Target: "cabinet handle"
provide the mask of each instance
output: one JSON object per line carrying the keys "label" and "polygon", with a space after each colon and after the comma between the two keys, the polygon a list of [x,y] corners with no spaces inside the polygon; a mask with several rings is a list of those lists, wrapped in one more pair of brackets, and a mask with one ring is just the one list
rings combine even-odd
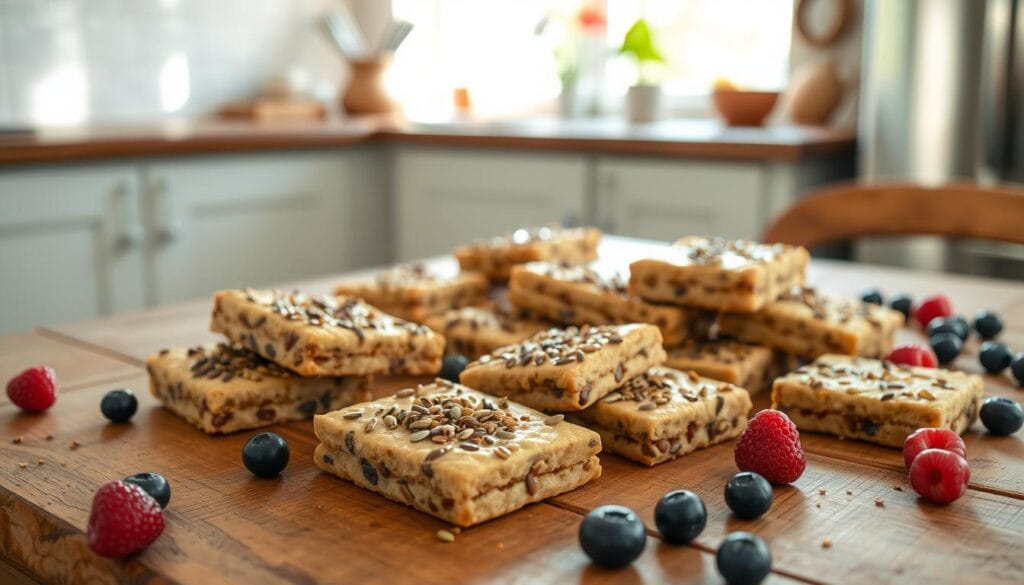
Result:
{"label": "cabinet handle", "polygon": [[116,235],[114,239],[114,245],[117,252],[127,252],[138,247],[143,241],[143,230],[132,216],[132,208],[129,204],[129,199],[131,195],[129,187],[125,181],[119,181],[114,188],[114,214],[116,225]]}
{"label": "cabinet handle", "polygon": [[173,202],[168,189],[167,179],[163,177],[155,178],[151,186],[151,195],[153,207],[155,214],[155,236],[158,243],[164,245],[172,243],[181,238],[182,230],[180,222],[174,219]]}
{"label": "cabinet handle", "polygon": [[599,218],[598,223],[598,228],[605,232],[614,233],[618,226],[612,216],[612,203],[618,188],[618,177],[616,173],[609,171],[605,171],[601,176],[596,202],[597,207],[595,215]]}
{"label": "cabinet handle", "polygon": [[568,228],[578,227],[581,223],[581,219],[578,213],[571,212],[567,212],[562,216],[561,221],[562,226]]}

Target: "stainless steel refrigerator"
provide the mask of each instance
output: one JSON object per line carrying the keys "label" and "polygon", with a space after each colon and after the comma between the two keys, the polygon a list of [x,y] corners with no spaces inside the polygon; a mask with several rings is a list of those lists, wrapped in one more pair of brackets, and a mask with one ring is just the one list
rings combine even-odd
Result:
{"label": "stainless steel refrigerator", "polygon": [[[872,182],[893,179],[938,184],[958,177],[988,182],[1024,182],[1024,0],[865,0],[859,127],[859,176]],[[934,239],[920,239],[910,243],[881,242],[858,244],[857,255],[862,259],[1013,277],[1024,277],[1024,251],[1020,247],[962,242],[946,245]]]}

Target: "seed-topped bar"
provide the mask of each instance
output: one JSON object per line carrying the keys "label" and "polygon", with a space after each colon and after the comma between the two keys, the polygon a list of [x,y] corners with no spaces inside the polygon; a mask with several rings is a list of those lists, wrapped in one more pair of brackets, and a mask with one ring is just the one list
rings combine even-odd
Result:
{"label": "seed-topped bar", "polygon": [[432,384],[404,390],[392,396],[315,417],[314,431],[321,444],[315,449],[315,463],[322,469],[391,499],[461,526],[477,524],[580,486],[602,474],[597,454],[601,449],[600,437],[589,430],[509,401],[438,379]]}
{"label": "seed-topped bar", "polygon": [[909,434],[923,427],[948,428],[962,435],[978,417],[983,395],[983,379],[979,376],[939,369],[910,367],[871,359],[826,354],[813,363],[775,380],[772,393],[772,407],[787,413],[800,430],[823,432],[841,437],[858,439],[894,447],[901,447]]}
{"label": "seed-topped bar", "polygon": [[554,328],[536,335],[523,343],[500,348],[469,364],[459,378],[463,384],[497,395],[508,396],[532,407],[544,410],[569,411],[581,410],[591,405],[627,380],[664,361],[665,357],[660,330],[653,325],[641,324],[570,327],[563,329]]}
{"label": "seed-topped bar", "polygon": [[629,292],[650,301],[714,310],[752,313],[757,311],[787,290],[804,282],[809,255],[805,248],[778,244],[769,245],[743,240],[731,240],[691,236],[681,239],[654,256],[634,262],[630,265]]}
{"label": "seed-topped bar", "polygon": [[598,432],[606,450],[650,466],[674,459],[689,452],[734,438],[744,431],[752,404],[747,390],[728,383],[701,377],[694,372],[684,372],[659,366],[633,378],[586,410],[569,414],[569,419]]}
{"label": "seed-topped bar", "polygon": [[210,330],[223,334],[236,343],[301,375],[316,376],[362,375],[379,373],[394,374],[434,374],[439,371],[444,345],[443,338],[428,328],[393,317],[358,299],[350,297],[326,298],[310,298],[298,293],[284,293],[280,291],[256,291],[250,290],[218,291],[215,296]]}
{"label": "seed-topped bar", "polygon": [[703,376],[740,386],[753,395],[769,387],[774,376],[778,370],[772,350],[765,346],[750,344],[730,339],[720,338],[713,340],[689,341],[676,348],[669,349],[665,366],[684,371],[692,370]]}
{"label": "seed-topped bar", "polygon": [[485,301],[489,284],[486,276],[477,272],[458,272],[428,267],[423,264],[406,264],[381,272],[370,278],[341,283],[334,289],[337,295],[358,297],[391,314],[407,320],[423,322],[430,316],[439,314],[451,309],[474,305]]}
{"label": "seed-topped bar", "polygon": [[767,345],[797,356],[812,359],[827,353],[845,354],[853,356],[876,357],[884,356],[891,349],[896,331],[902,326],[904,319],[902,313],[876,305],[825,294],[809,287],[798,287],[787,292],[778,300],[769,304],[757,314],[723,313],[719,320],[719,329],[721,333],[751,342]]}
{"label": "seed-topped bar", "polygon": [[500,306],[492,307],[468,307],[448,311],[441,315],[433,316],[426,320],[426,324],[435,331],[443,335],[446,341],[445,351],[446,355],[461,355],[473,360],[500,347],[518,343],[550,327],[550,323],[530,318],[526,312]]}
{"label": "seed-topped bar", "polygon": [[551,260],[575,264],[594,260],[597,256],[597,247],[602,234],[597,228],[565,228],[555,227],[524,228],[507,235],[455,248],[454,254],[463,270],[482,272],[492,280],[501,281],[508,280],[512,266],[533,261]]}
{"label": "seed-topped bar", "polygon": [[301,377],[245,349],[224,344],[213,344],[187,349],[165,349],[147,359],[151,393],[169,409],[206,433],[215,434],[228,433],[306,418],[369,399],[368,379],[362,376],[340,377]]}
{"label": "seed-topped bar", "polygon": [[509,284],[509,299],[513,304],[556,322],[580,325],[584,324],[599,325],[641,322],[654,324],[661,329],[665,345],[674,347],[687,339],[705,336],[713,320],[713,314],[703,311],[649,303],[638,297],[627,293],[628,271],[625,266],[619,267],[598,261],[587,265],[567,265],[555,262],[534,262],[513,267]]}

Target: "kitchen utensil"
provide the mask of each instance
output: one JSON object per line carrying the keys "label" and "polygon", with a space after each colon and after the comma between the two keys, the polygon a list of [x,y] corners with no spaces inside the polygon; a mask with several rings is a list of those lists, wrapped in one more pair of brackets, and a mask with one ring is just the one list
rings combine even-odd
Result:
{"label": "kitchen utensil", "polygon": [[394,52],[403,42],[413,28],[413,24],[407,21],[401,20],[395,20],[390,23],[387,31],[382,38],[379,48],[379,52]]}

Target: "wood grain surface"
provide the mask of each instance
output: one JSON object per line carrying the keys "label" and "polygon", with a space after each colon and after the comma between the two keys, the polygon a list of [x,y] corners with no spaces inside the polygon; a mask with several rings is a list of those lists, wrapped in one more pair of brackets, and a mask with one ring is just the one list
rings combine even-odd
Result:
{"label": "wood grain surface", "polygon": [[[1024,535],[1024,441],[1020,435],[993,438],[977,423],[966,436],[973,480],[965,497],[946,508],[921,501],[910,488],[899,451],[807,433],[802,438],[808,457],[807,471],[793,486],[775,489],[773,507],[763,518],[745,522],[732,517],[723,501],[723,485],[735,471],[731,444],[719,445],[649,469],[604,453],[604,476],[587,486],[460,533],[453,544],[441,543],[435,533],[447,524],[318,471],[310,459],[315,442],[308,420],[272,428],[288,440],[293,457],[282,478],[255,480],[241,464],[240,449],[252,432],[211,439],[160,407],[149,395],[142,360],[151,352],[168,345],[190,345],[207,339],[208,305],[204,301],[111,319],[0,338],[0,373],[9,374],[39,361],[57,366],[63,389],[56,406],[44,415],[21,414],[11,404],[0,404],[0,550],[0,580],[14,582],[28,574],[44,582],[331,583],[612,583],[720,583],[712,553],[728,531],[751,530],[767,540],[774,556],[772,580],[817,583],[911,583],[1018,582],[1024,569],[1019,551]],[[159,471],[173,484],[166,531],[148,550],[126,561],[103,560],[89,552],[84,534],[92,493],[100,483],[141,471]],[[890,292],[945,292],[964,312],[987,306],[1011,315],[1024,310],[1024,284],[816,262],[811,277],[825,289],[850,295],[871,284]],[[630,506],[640,514],[651,538],[643,556],[628,570],[608,571],[592,567],[578,547],[577,532],[583,513],[609,502]],[[675,547],[658,542],[652,509],[664,492],[684,488],[697,492],[707,504],[709,517],[705,531],[692,546]],[[109,425],[98,411],[100,396],[113,387],[132,387],[140,397],[140,410],[129,425]],[[1022,400],[1024,395],[1007,377],[987,376],[986,392]],[[379,378],[374,390],[382,395],[417,382],[420,378]],[[1024,323],[1013,322],[1003,338],[1024,350]],[[973,344],[956,366],[978,372]],[[325,292],[337,277],[299,284],[304,289]],[[900,332],[901,340],[921,340],[920,334],[910,329]],[[755,406],[767,406],[762,394]]]}

